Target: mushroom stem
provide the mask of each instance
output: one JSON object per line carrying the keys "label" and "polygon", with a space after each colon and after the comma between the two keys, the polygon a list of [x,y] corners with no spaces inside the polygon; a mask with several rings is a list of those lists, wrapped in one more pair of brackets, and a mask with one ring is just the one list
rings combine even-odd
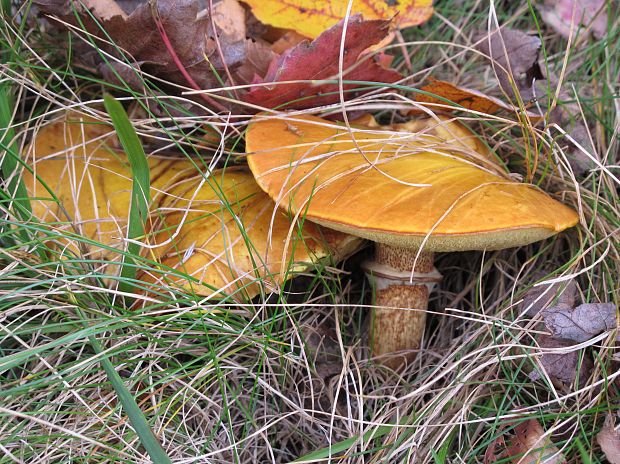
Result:
{"label": "mushroom stem", "polygon": [[433,266],[433,253],[393,246],[376,243],[375,261],[365,263],[366,273],[375,290],[375,308],[372,316],[370,341],[373,355],[378,356],[393,354],[392,356],[386,356],[380,361],[387,366],[397,370],[415,357],[415,350],[420,347],[424,329],[429,295],[436,283],[441,280],[441,276]]}

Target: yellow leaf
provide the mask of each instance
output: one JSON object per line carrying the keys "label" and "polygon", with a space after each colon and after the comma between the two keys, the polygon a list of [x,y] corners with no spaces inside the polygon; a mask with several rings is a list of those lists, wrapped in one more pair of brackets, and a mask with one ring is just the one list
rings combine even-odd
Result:
{"label": "yellow leaf", "polygon": [[[280,210],[258,186],[249,172],[238,168],[215,171],[206,179],[189,159],[151,156],[148,160],[151,173],[151,207],[148,235],[142,239],[146,257],[164,265],[159,269],[143,270],[141,278],[150,282],[167,282],[206,296],[221,297],[243,287],[245,296],[252,297],[260,292],[259,281],[268,289],[274,289],[297,272],[304,270],[312,263],[330,256],[338,258],[351,252],[360,244],[359,240],[341,233],[327,230],[309,222],[301,226]],[[107,146],[113,133],[110,127],[73,113],[41,129],[29,150],[34,176],[26,171],[23,177],[30,196],[38,199],[32,202],[34,216],[49,223],[61,234],[72,232],[116,249],[124,249],[132,184],[130,168],[125,154]],[[117,261],[121,258],[116,252],[90,245],[87,252],[89,258]],[[77,252],[76,240],[59,240],[57,244]],[[178,274],[193,276],[197,283]],[[59,198],[54,200],[48,189]]]}
{"label": "yellow leaf", "polygon": [[496,249],[528,243],[545,238],[575,224],[579,218],[573,210],[553,199],[533,185],[514,182],[496,166],[489,163],[483,168],[477,164],[486,157],[472,158],[458,144],[446,142],[440,134],[404,133],[373,129],[346,128],[316,117],[306,116],[267,119],[259,114],[251,124],[246,137],[249,165],[259,184],[279,205],[301,213],[307,219],[328,227],[390,245],[411,247],[424,245],[427,250],[450,251],[473,249]]}
{"label": "yellow leaf", "polygon": [[[242,0],[250,6],[254,15],[263,23],[276,27],[293,30],[300,34],[313,39],[329,28],[336,24],[346,16],[348,0],[297,0],[293,2],[284,0]],[[432,0],[403,0],[396,2],[392,2],[384,0],[353,0],[351,15],[361,13],[366,20],[377,19],[387,20],[393,18],[396,28],[402,28],[421,24],[432,16],[433,11]]]}

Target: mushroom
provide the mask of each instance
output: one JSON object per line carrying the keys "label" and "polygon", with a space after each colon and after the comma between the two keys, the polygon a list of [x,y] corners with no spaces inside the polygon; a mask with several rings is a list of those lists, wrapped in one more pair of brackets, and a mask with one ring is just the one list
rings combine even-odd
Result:
{"label": "mushroom", "polygon": [[272,200],[260,188],[246,167],[234,167],[213,171],[207,180],[185,159],[190,176],[161,188],[165,193],[160,201],[151,225],[153,232],[153,254],[158,261],[167,267],[180,269],[197,280],[200,286],[187,282],[184,287],[191,286],[194,292],[205,295],[207,288],[214,290],[207,293],[211,297],[220,297],[238,288],[243,288],[243,299],[249,299],[259,294],[262,286],[269,291],[277,291],[282,283],[316,263],[343,259],[359,248],[361,239],[311,223],[293,222],[288,214],[275,206]]}
{"label": "mushroom", "polygon": [[346,127],[317,117],[286,115],[274,118],[258,114],[250,124],[246,137],[248,163],[258,183],[276,203],[309,221],[375,242],[375,257],[364,266],[375,288],[375,309],[372,317],[370,342],[372,351],[390,367],[398,368],[421,346],[429,294],[441,277],[433,265],[433,252],[475,250],[495,250],[523,245],[547,238],[577,223],[578,217],[574,210],[553,199],[534,185],[516,182],[493,160],[493,153],[481,148],[473,134],[443,118],[434,118],[408,125],[417,128],[417,133],[401,133],[374,128]]}
{"label": "mushroom", "polygon": [[[275,208],[273,201],[260,189],[247,169],[239,167],[213,171],[205,177],[195,166],[201,161],[175,157],[148,156],[151,185],[151,208],[146,235],[142,240],[146,257],[160,264],[159,269],[143,267],[141,279],[154,284],[164,281],[203,296],[218,298],[233,294],[238,299],[249,299],[260,293],[261,285],[270,290],[277,289],[284,281],[315,263],[334,256],[343,257],[357,249],[362,240],[310,223],[294,223],[284,211]],[[74,252],[85,251],[89,258],[119,261],[121,256],[116,250],[125,247],[132,183],[131,171],[125,153],[114,149],[113,130],[111,126],[74,113],[69,113],[39,130],[28,151],[33,172],[24,171],[23,179],[32,201],[33,215],[60,232],[57,244]],[[67,233],[77,233],[87,238],[88,247],[77,246],[78,240]]]}

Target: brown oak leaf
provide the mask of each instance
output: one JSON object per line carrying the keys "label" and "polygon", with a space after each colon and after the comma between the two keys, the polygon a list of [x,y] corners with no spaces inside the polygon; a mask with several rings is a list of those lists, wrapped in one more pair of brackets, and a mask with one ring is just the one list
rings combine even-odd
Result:
{"label": "brown oak leaf", "polygon": [[542,315],[547,329],[552,333],[555,338],[580,343],[588,340],[603,332],[616,328],[617,324],[616,308],[614,304],[608,303],[587,303],[578,306],[574,309],[566,305],[550,307],[542,311]]}
{"label": "brown oak leaf", "polygon": [[[431,77],[428,83],[418,90],[424,91],[416,95],[416,101],[439,106],[443,110],[452,110],[467,109],[487,114],[492,114],[502,110],[513,112],[521,112],[520,108],[505,102],[495,97],[487,95],[477,90],[458,86],[449,82],[435,79]],[[541,115],[526,110],[527,116],[533,119],[539,119]],[[422,110],[413,110],[412,113],[417,113],[422,112]]]}
{"label": "brown oak leaf", "polygon": [[[105,8],[100,1],[83,3],[73,0],[35,0],[42,13],[56,16],[67,23],[83,27],[91,34],[104,40],[97,41],[97,46],[122,61],[140,64],[142,70],[166,81],[197,89],[208,89],[220,87],[222,80],[227,81],[227,69],[232,72],[245,61],[248,44],[243,23],[246,14],[236,0],[214,0],[214,22],[199,0],[159,0],[155,2],[118,2],[117,8]],[[124,14],[118,14],[121,7]],[[115,43],[110,45],[109,39]]]}
{"label": "brown oak leaf", "polygon": [[[555,383],[560,382],[562,386],[568,386],[573,384],[578,377],[579,385],[583,386],[588,378],[593,367],[593,362],[586,353],[581,357],[579,348],[571,351],[556,353],[544,352],[539,359],[541,365],[551,380]],[[547,335],[540,335],[537,339],[539,347],[544,349],[563,348],[569,348],[574,344],[564,340],[559,340]],[[533,380],[539,379],[542,375],[537,371],[532,371],[529,376]]]}
{"label": "brown oak leaf", "polygon": [[610,464],[620,464],[620,432],[615,429],[613,415],[609,414],[606,417],[604,425],[600,432],[597,434],[596,439],[604,454]]}
{"label": "brown oak leaf", "polygon": [[563,282],[558,282],[551,284],[537,285],[528,290],[524,296],[521,306],[521,311],[531,317],[535,316],[542,310],[546,308],[557,298],[556,306],[571,308],[574,306],[578,290],[577,284],[572,280],[567,283]]}
{"label": "brown oak leaf", "polygon": [[260,39],[255,40],[248,40],[246,44],[246,59],[234,72],[234,76],[237,84],[249,84],[260,76],[266,74],[270,64],[278,55],[273,51],[268,43]]}
{"label": "brown oak leaf", "polygon": [[520,94],[523,101],[527,102],[533,98],[532,86],[536,79],[544,78],[538,64],[539,51],[542,44],[539,38],[517,30],[504,28],[489,32],[479,33],[476,37],[476,48],[489,57],[501,87],[509,96],[515,96],[515,91]]}
{"label": "brown oak leaf", "polygon": [[111,62],[109,63],[101,63],[98,65],[98,69],[104,79],[108,82],[121,86],[124,84],[136,91],[142,91],[144,88],[144,82],[139,75],[138,70],[140,67],[139,63],[135,63],[132,65],[121,62]]}
{"label": "brown oak leaf", "polygon": [[[299,109],[329,104],[339,101],[338,85],[334,83],[315,84],[311,82],[276,84],[280,82],[337,79],[339,71],[339,58],[345,23],[341,21],[311,42],[303,41],[277,58],[273,60],[265,77],[257,78],[253,83],[258,85],[249,91],[244,98],[247,102],[269,108],[282,107]],[[359,56],[371,46],[381,41],[389,32],[389,21],[379,20],[364,21],[359,14],[349,18],[344,39],[343,79],[348,80],[391,83],[403,78],[398,72],[385,68],[370,56]],[[355,95],[348,90],[359,88],[360,84],[344,84],[346,100]]]}
{"label": "brown oak leaf", "polygon": [[[237,0],[214,0],[212,12],[208,3],[198,0],[119,1],[109,0],[35,0],[42,13],[59,17],[64,22],[86,29],[97,41],[97,46],[121,62],[131,63],[142,71],[165,81],[199,90],[253,83],[257,85],[248,91],[231,91],[232,97],[265,107],[307,108],[339,101],[338,84],[316,84],[309,82],[338,78],[340,46],[345,26],[344,21],[327,30],[312,42],[291,40],[290,47],[279,55],[263,37],[254,36],[248,25],[246,12]],[[384,39],[389,32],[390,21],[382,20],[364,21],[360,15],[354,15],[346,23],[343,68],[344,79],[388,83],[398,80],[403,76],[389,68],[390,59],[383,55],[362,55],[368,48]],[[124,65],[110,64],[97,55],[92,66],[116,84],[120,70],[126,74],[125,80],[132,75]],[[219,110],[236,107],[235,103],[223,103],[206,94],[200,94],[207,104]],[[345,84],[345,99],[360,94],[364,91],[350,92],[361,85]],[[277,81],[307,81],[293,84],[276,85]],[[128,85],[133,88],[140,87],[131,81]]]}
{"label": "brown oak leaf", "polygon": [[483,458],[483,464],[492,464],[496,462],[501,459],[503,454],[505,450],[506,445],[505,440],[503,435],[500,435],[489,444],[486,449]]}
{"label": "brown oak leaf", "polygon": [[600,39],[606,35],[607,31],[608,17],[606,9],[607,0],[545,0],[544,3],[537,2],[537,6],[544,22],[550,26],[563,36],[569,38],[571,34],[576,35],[580,29],[586,28],[595,38]]}
{"label": "brown oak leaf", "polygon": [[476,48],[489,57],[501,88],[511,98],[518,96],[525,105],[531,107],[532,112],[542,115],[549,113],[548,124],[557,124],[570,136],[558,138],[561,147],[574,173],[579,176],[592,169],[600,158],[597,154],[589,135],[587,126],[581,115],[580,105],[569,102],[575,98],[563,89],[559,89],[558,100],[561,104],[553,104],[560,81],[553,72],[537,62],[541,43],[540,38],[515,30],[503,28],[492,32],[478,34]]}
{"label": "brown oak leaf", "polygon": [[487,448],[484,458],[483,463],[488,464],[499,462],[517,464],[565,464],[566,460],[560,451],[545,434],[544,430],[538,421],[534,419],[529,419],[515,426],[507,445],[502,434],[492,442]]}
{"label": "brown oak leaf", "polygon": [[561,464],[566,463],[566,459],[557,447],[551,442],[550,438],[545,436],[545,431],[537,420],[531,419],[517,425],[514,430],[515,434],[505,452],[505,456],[513,458],[509,462],[523,464],[536,464],[540,463],[551,464]]}

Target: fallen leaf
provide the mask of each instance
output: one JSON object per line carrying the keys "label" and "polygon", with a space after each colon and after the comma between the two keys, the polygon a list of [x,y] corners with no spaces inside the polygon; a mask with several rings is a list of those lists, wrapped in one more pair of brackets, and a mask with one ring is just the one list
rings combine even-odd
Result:
{"label": "fallen leaf", "polygon": [[[236,0],[217,0],[213,2],[213,13],[202,9],[200,0],[160,0],[154,3],[144,1],[131,12],[112,8],[107,9],[98,4],[83,5],[72,0],[36,0],[44,13],[55,15],[64,21],[76,25],[81,22],[88,32],[99,38],[109,38],[116,44],[110,45],[101,40],[97,45],[122,62],[129,60],[143,71],[164,80],[197,90],[219,88],[223,85],[257,84],[249,92],[232,90],[233,97],[264,107],[274,107],[288,103],[288,108],[305,108],[339,101],[338,84],[315,84],[311,82],[277,85],[280,81],[338,79],[340,46],[345,24],[341,22],[323,33],[314,42],[299,41],[299,36],[291,32],[280,34],[280,40],[274,46],[274,50],[282,50],[282,54],[275,53],[268,42],[259,37],[246,37],[250,32],[246,24],[246,12]],[[392,60],[385,54],[359,56],[370,47],[378,43],[388,35],[390,22],[386,20],[363,21],[360,15],[349,17],[345,40],[344,79],[389,83],[399,80],[403,76],[388,67]],[[131,77],[122,65],[102,63],[99,55],[90,55],[96,61],[91,67],[99,67],[101,72],[115,84],[118,80],[116,71],[122,70],[127,77]],[[200,94],[194,98],[207,99],[207,106],[222,111],[236,108],[235,102],[222,102],[207,94]],[[350,90],[361,86],[348,83],[345,88],[347,99],[365,92],[361,90],[353,94]],[[130,57],[120,54],[118,49],[124,50]],[[130,82],[130,87],[137,87],[137,82]],[[96,17],[101,11],[104,17]]]}
{"label": "fallen leaf", "polygon": [[589,32],[597,39],[601,39],[606,35],[608,22],[607,9],[607,0],[545,0],[544,3],[537,2],[536,5],[540,12],[542,20],[566,38],[576,34],[585,28]]}
{"label": "fallen leaf", "polygon": [[558,282],[550,284],[537,285],[528,290],[524,296],[521,306],[521,311],[530,317],[534,317],[542,310],[546,308],[557,298],[556,307],[563,307],[570,308],[574,307],[575,302],[578,290],[577,284],[573,279],[567,282]]}
{"label": "fallen leaf", "polygon": [[[541,365],[548,376],[554,382],[565,388],[575,384],[575,380],[579,378],[579,386],[583,386],[587,380],[593,367],[593,362],[587,354],[581,355],[582,351],[580,348],[559,353],[543,352],[539,359]],[[538,346],[543,349],[569,348],[574,345],[571,341],[559,340],[547,335],[540,335],[537,338]],[[541,373],[537,371],[532,371],[529,377],[533,380],[537,380],[541,377]]]}
{"label": "fallen leaf", "polygon": [[283,35],[276,40],[271,46],[272,50],[279,55],[283,54],[288,50],[296,46],[307,39],[306,37],[299,34],[294,31],[286,31]]}
{"label": "fallen leaf", "polygon": [[342,358],[341,349],[335,328],[329,320],[322,321],[322,323],[315,327],[307,325],[302,327],[301,329],[306,345],[306,350],[310,359],[312,360],[318,376],[324,380],[333,375],[340,373],[342,369]]}
{"label": "fallen leaf", "polygon": [[139,92],[144,90],[144,81],[139,73],[140,65],[136,63],[132,65],[121,62],[113,61],[114,62],[102,63],[99,64],[98,68],[104,80],[108,82],[122,87],[126,85],[131,89]]}
{"label": "fallen leaf", "polygon": [[211,14],[213,21],[218,28],[221,35],[225,36],[228,43],[242,42],[247,36],[247,31],[245,21],[245,10],[237,0],[222,0],[213,4],[213,10]]}
{"label": "fallen leaf", "polygon": [[[513,105],[507,103],[495,97],[487,95],[479,91],[463,87],[457,86],[448,82],[435,79],[431,79],[429,83],[419,89],[427,94],[420,93],[416,94],[416,101],[418,102],[431,104],[443,110],[460,110],[465,109],[487,114],[492,114],[502,110],[508,111],[514,113],[522,113],[521,109]],[[532,119],[539,119],[545,116],[526,110],[525,114]]]}
{"label": "fallen leaf", "polygon": [[[61,17],[74,14],[74,12],[82,13],[86,10],[90,10],[98,20],[106,20],[116,16],[126,17],[149,0],[81,0],[77,2],[74,0],[35,0],[34,2],[39,8],[42,13]],[[84,19],[91,19],[85,16]]]}
{"label": "fallen leaf", "polygon": [[532,87],[536,79],[543,78],[538,65],[538,58],[541,42],[539,38],[517,30],[504,28],[478,34],[475,39],[476,43],[476,48],[491,59],[491,63],[496,74],[501,87],[510,97],[520,93],[522,100],[526,103],[534,97]]}
{"label": "fallen leaf", "polygon": [[[88,6],[72,0],[35,0],[42,12],[60,17],[63,21],[86,28],[89,33],[106,40],[97,42],[97,46],[122,61],[130,60],[135,63],[140,63],[144,71],[171,82],[196,89],[208,89],[221,87],[222,80],[227,81],[227,69],[231,72],[245,62],[247,42],[243,23],[245,16],[243,9],[235,0],[222,0],[214,2],[216,28],[214,31],[208,11],[202,10],[199,0],[160,0],[153,3],[144,1],[129,13],[101,17],[95,16],[99,10],[88,11]],[[130,58],[119,54],[119,49],[124,50]],[[107,44],[110,38],[115,45]]]}
{"label": "fallen leaf", "polygon": [[[262,22],[279,28],[290,29],[309,38],[316,38],[326,30],[345,18],[349,1],[345,0],[296,0],[292,2],[284,0],[242,0],[250,6],[254,15]],[[430,18],[433,12],[432,0],[401,0],[397,1],[385,0],[353,0],[352,4],[351,15],[360,14],[367,20],[378,19],[382,20],[395,19],[393,27],[402,28],[421,24]]]}
{"label": "fallen leaf", "polygon": [[[315,84],[308,82],[277,84],[286,81],[337,79],[339,71],[339,57],[345,22],[341,22],[323,33],[311,43],[304,41],[277,58],[273,60],[265,77],[254,81],[257,85],[245,95],[244,100],[250,103],[269,108],[282,107],[299,109],[329,104],[340,100],[337,84]],[[369,56],[359,57],[365,50],[385,37],[388,32],[389,21],[378,20],[364,21],[359,14],[349,19],[344,44],[343,79],[349,80],[388,83],[394,82],[402,78],[398,72],[384,68]],[[354,93],[349,90],[359,88],[360,84],[344,84],[345,99],[351,98],[362,91]]]}
{"label": "fallen leaf", "polygon": [[[491,57],[491,63],[503,91],[512,98],[518,95],[520,100],[527,106],[535,104],[538,109],[535,114],[548,114],[548,124],[558,124],[570,137],[560,137],[562,148],[574,173],[581,176],[594,167],[599,158],[588,134],[588,130],[578,105],[573,103],[555,104],[556,90],[559,84],[559,80],[554,73],[538,63],[538,55],[541,43],[539,38],[514,30],[505,28],[491,33],[478,34],[477,49]],[[574,100],[567,92],[561,89],[557,95],[560,102]],[[574,142],[582,146],[591,156],[586,155]]]}
{"label": "fallen leaf", "polygon": [[[585,122],[583,119],[579,105],[575,103],[566,103],[555,107],[551,112],[549,119],[549,124],[556,124],[566,132],[567,136],[560,137],[557,140],[566,156],[571,167],[574,173],[579,176],[584,174],[595,167],[597,163],[600,159],[594,146]],[[565,92],[561,91],[559,96],[561,100],[569,100],[570,96]],[[590,156],[586,155],[583,150],[585,150]],[[578,143],[581,147],[577,146]]]}
{"label": "fallen leaf", "polygon": [[119,3],[114,0],[82,0],[82,2],[86,8],[92,10],[95,15],[103,20],[106,20],[114,16],[126,16],[126,14],[119,4]]}
{"label": "fallen leaf", "polygon": [[126,14],[130,14],[141,5],[144,3],[144,0],[105,0],[108,1],[116,1],[116,2],[123,10]]}
{"label": "fallen leaf", "polygon": [[491,464],[495,463],[502,458],[506,445],[505,440],[503,435],[500,435],[489,444],[486,449],[483,459],[483,464]]}
{"label": "fallen leaf", "polygon": [[[151,203],[147,227],[148,233],[142,241],[148,246],[145,250],[149,258],[161,263],[161,269],[142,270],[141,280],[153,283],[166,282],[202,295],[218,297],[243,287],[248,298],[258,294],[263,283],[268,290],[277,288],[282,282],[318,260],[331,256],[336,260],[355,250],[361,242],[357,238],[319,227],[307,221],[302,225],[291,224],[291,217],[279,209],[259,187],[246,169],[236,168],[214,171],[207,178],[198,170],[194,161],[183,158],[148,156],[151,182]],[[115,131],[109,126],[73,112],[39,130],[28,151],[33,173],[24,170],[23,179],[32,201],[33,215],[61,234],[55,242],[61,249],[84,254],[92,259],[104,259],[113,263],[122,256],[113,249],[125,249],[132,184],[132,175],[126,155],[107,145]],[[76,233],[95,242],[82,241],[72,238]],[[194,281],[183,277],[171,269],[193,276]]]}
{"label": "fallen leaf", "polygon": [[538,421],[534,419],[530,419],[517,425],[514,430],[514,435],[509,444],[504,454],[504,458],[512,458],[510,462],[516,464],[562,464],[566,463],[566,459],[560,451],[545,434],[544,430]]}
{"label": "fallen leaf", "polygon": [[578,306],[574,309],[566,305],[556,306],[545,309],[541,312],[547,329],[552,333],[555,338],[580,343],[588,340],[605,331],[611,330],[617,327],[617,313],[615,305],[610,303],[587,303]]}
{"label": "fallen leaf", "polygon": [[250,84],[266,74],[272,61],[278,57],[278,54],[274,52],[269,44],[259,39],[255,40],[247,40],[245,52],[246,58],[244,62],[239,67],[234,70],[233,74],[237,85],[243,85]]}
{"label": "fallen leaf", "polygon": [[600,432],[597,434],[596,439],[604,454],[610,464],[620,464],[620,433],[615,429],[614,425],[615,421],[613,416],[611,414],[607,414],[604,425]]}

